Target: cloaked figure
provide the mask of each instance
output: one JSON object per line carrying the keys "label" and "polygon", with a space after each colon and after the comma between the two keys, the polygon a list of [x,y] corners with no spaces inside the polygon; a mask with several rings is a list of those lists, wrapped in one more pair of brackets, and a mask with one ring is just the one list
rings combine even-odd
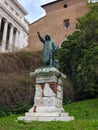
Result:
{"label": "cloaked figure", "polygon": [[47,66],[53,66],[57,68],[59,67],[59,63],[57,59],[54,58],[55,54],[56,54],[57,48],[53,41],[51,39],[50,35],[47,34],[45,37],[45,39],[41,37],[40,33],[38,31],[37,33],[39,38],[41,42],[42,42],[44,46],[43,55],[43,61],[46,65]]}

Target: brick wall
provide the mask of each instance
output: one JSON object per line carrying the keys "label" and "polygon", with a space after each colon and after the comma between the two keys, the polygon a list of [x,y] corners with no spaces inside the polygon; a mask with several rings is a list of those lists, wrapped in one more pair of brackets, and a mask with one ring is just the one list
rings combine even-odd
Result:
{"label": "brick wall", "polygon": [[[48,4],[41,6],[45,9],[46,13],[46,16],[38,20],[30,25],[29,38],[29,50],[32,51],[36,51],[41,50],[43,46],[41,42],[39,40],[37,36],[37,31],[39,31],[43,37],[47,34],[50,34],[51,38],[55,43],[56,45],[60,45],[66,38],[68,35],[72,33],[75,29],[76,19],[81,16],[82,16],[88,11],[87,2],[86,0],[59,0],[55,2],[52,2]],[[66,29],[64,22],[64,21],[67,22],[68,27]],[[64,7],[65,5],[65,9]],[[68,22],[69,20],[69,24]]]}

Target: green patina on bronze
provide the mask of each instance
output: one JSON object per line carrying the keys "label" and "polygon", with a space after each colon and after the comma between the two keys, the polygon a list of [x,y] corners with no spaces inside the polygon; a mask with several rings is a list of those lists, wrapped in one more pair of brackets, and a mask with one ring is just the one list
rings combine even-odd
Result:
{"label": "green patina on bronze", "polygon": [[44,46],[43,53],[43,62],[48,66],[53,66],[57,68],[59,67],[59,63],[57,59],[54,58],[55,53],[56,55],[57,48],[53,41],[51,39],[50,35],[47,34],[45,37],[45,39],[41,37],[40,33],[38,31],[37,33],[39,38],[41,42],[42,42]]}

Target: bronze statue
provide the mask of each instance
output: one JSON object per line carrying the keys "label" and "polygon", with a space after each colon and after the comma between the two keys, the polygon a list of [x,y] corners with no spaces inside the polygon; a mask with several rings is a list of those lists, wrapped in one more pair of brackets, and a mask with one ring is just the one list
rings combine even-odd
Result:
{"label": "bronze statue", "polygon": [[47,34],[45,37],[45,39],[41,37],[40,33],[38,31],[37,33],[39,38],[41,42],[42,42],[44,46],[43,55],[43,62],[48,66],[53,66],[57,68],[59,67],[59,65],[58,60],[54,59],[54,56],[57,50],[57,48],[54,43],[51,39],[50,35]]}

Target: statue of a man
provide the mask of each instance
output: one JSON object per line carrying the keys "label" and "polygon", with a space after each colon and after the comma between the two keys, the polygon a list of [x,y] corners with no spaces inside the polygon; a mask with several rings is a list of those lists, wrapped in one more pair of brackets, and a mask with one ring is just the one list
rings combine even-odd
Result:
{"label": "statue of a man", "polygon": [[43,44],[44,46],[44,48],[43,53],[44,51],[43,58],[43,62],[48,66],[53,66],[58,68],[57,64],[59,63],[57,63],[58,61],[54,59],[54,56],[57,50],[57,48],[54,43],[51,39],[50,35],[47,34],[45,37],[45,39],[41,37],[40,33],[38,32],[37,31],[38,35],[38,36],[40,40]]}

